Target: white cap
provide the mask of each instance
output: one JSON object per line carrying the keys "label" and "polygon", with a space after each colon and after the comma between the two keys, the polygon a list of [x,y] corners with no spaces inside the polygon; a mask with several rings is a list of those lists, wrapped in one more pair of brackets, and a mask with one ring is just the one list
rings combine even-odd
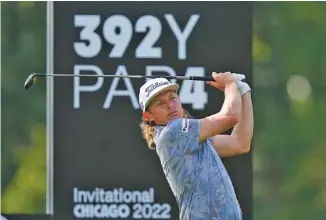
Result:
{"label": "white cap", "polygon": [[175,83],[172,83],[168,80],[164,78],[156,78],[148,81],[140,88],[139,97],[139,102],[140,106],[143,111],[144,112],[148,106],[151,100],[158,94],[164,91],[171,90],[177,91],[179,89],[179,85]]}

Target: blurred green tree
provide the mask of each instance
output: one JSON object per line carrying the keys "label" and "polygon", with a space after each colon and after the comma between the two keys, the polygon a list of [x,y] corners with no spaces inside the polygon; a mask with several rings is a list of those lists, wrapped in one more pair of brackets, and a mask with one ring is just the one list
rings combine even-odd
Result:
{"label": "blurred green tree", "polygon": [[283,220],[294,219],[298,220],[311,219],[326,219],[326,162],[325,158],[326,152],[326,141],[324,133],[323,114],[326,110],[325,94],[326,77],[325,73],[326,47],[325,41],[326,33],[325,19],[326,4],[317,2],[255,2],[254,18],[254,84],[255,118],[256,123],[254,143],[254,215],[255,219],[274,219]]}
{"label": "blurred green tree", "polygon": [[[36,188],[29,185],[25,192],[20,191],[21,195],[13,194],[11,190],[17,186],[16,178],[19,177],[19,184],[27,183],[29,176],[39,180],[36,186],[42,190],[45,186],[39,184],[44,184],[43,177],[45,170],[39,172],[39,166],[31,164],[27,165],[30,162],[44,162],[46,156],[40,146],[45,147],[44,133],[41,132],[39,138],[42,143],[30,139],[30,131],[37,123],[45,124],[45,101],[46,93],[45,84],[40,84],[27,93],[23,88],[23,84],[26,78],[31,72],[44,71],[46,66],[46,2],[1,2],[1,85],[2,91],[1,104],[2,108],[1,113],[2,122],[1,157],[1,185],[2,199],[13,202],[11,206],[8,206],[8,202],[2,203],[2,212],[12,212],[17,208],[22,211],[22,207],[16,207],[18,198],[26,198],[25,194],[36,193],[32,191]],[[45,212],[45,209],[33,203],[30,211],[41,212]],[[33,153],[33,160],[24,159]],[[45,194],[41,196],[45,204]],[[25,177],[18,173],[23,171]],[[44,164],[37,164],[44,168]],[[32,144],[40,144],[36,147]],[[22,177],[28,178],[24,181]]]}
{"label": "blurred green tree", "polygon": [[18,168],[15,173],[11,181],[2,196],[2,208],[3,212],[20,213],[41,213],[45,212],[46,178],[46,149],[44,145],[45,141],[45,128],[43,124],[34,124],[31,131],[31,142],[29,148],[21,148],[17,153]]}

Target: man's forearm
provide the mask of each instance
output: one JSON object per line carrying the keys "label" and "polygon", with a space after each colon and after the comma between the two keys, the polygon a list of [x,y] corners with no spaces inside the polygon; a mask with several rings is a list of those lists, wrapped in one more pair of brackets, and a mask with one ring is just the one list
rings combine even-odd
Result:
{"label": "man's forearm", "polygon": [[252,93],[248,92],[241,97],[242,101],[242,111],[241,116],[239,121],[235,126],[233,130],[231,135],[236,137],[243,147],[244,148],[249,150],[250,148],[252,138],[253,134],[254,121],[253,112],[252,102],[251,98],[251,94]]}
{"label": "man's forearm", "polygon": [[227,85],[224,92],[225,94],[225,100],[221,109],[220,113],[223,114],[232,116],[236,116],[239,120],[241,115],[242,109],[242,103],[240,94],[238,90],[238,86],[237,86],[236,82]]}

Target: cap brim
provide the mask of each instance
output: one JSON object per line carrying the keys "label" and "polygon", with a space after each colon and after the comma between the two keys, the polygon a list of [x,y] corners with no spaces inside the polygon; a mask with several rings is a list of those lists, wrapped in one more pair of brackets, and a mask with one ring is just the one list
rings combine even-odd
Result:
{"label": "cap brim", "polygon": [[178,91],[179,87],[179,85],[177,84],[172,84],[160,90],[153,94],[151,98],[149,99],[148,100],[143,111],[146,111],[147,108],[153,99],[159,94],[165,91],[171,90],[176,91]]}

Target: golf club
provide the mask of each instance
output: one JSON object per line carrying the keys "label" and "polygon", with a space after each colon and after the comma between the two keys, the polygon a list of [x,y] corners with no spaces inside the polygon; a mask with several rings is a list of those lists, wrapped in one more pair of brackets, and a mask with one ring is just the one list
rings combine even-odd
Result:
{"label": "golf club", "polygon": [[[31,73],[25,81],[24,86],[25,90],[28,90],[36,81],[38,77],[45,77],[49,76],[60,77],[92,77],[119,78],[135,78],[139,79],[150,78],[164,78],[168,79],[187,80],[208,81],[214,81],[213,77],[209,76],[180,76],[160,75],[150,75],[152,76],[146,75],[102,75],[84,74],[80,75],[68,74],[56,74],[36,73]],[[238,80],[242,80],[246,77],[242,74],[240,74],[232,73],[235,74]]]}

